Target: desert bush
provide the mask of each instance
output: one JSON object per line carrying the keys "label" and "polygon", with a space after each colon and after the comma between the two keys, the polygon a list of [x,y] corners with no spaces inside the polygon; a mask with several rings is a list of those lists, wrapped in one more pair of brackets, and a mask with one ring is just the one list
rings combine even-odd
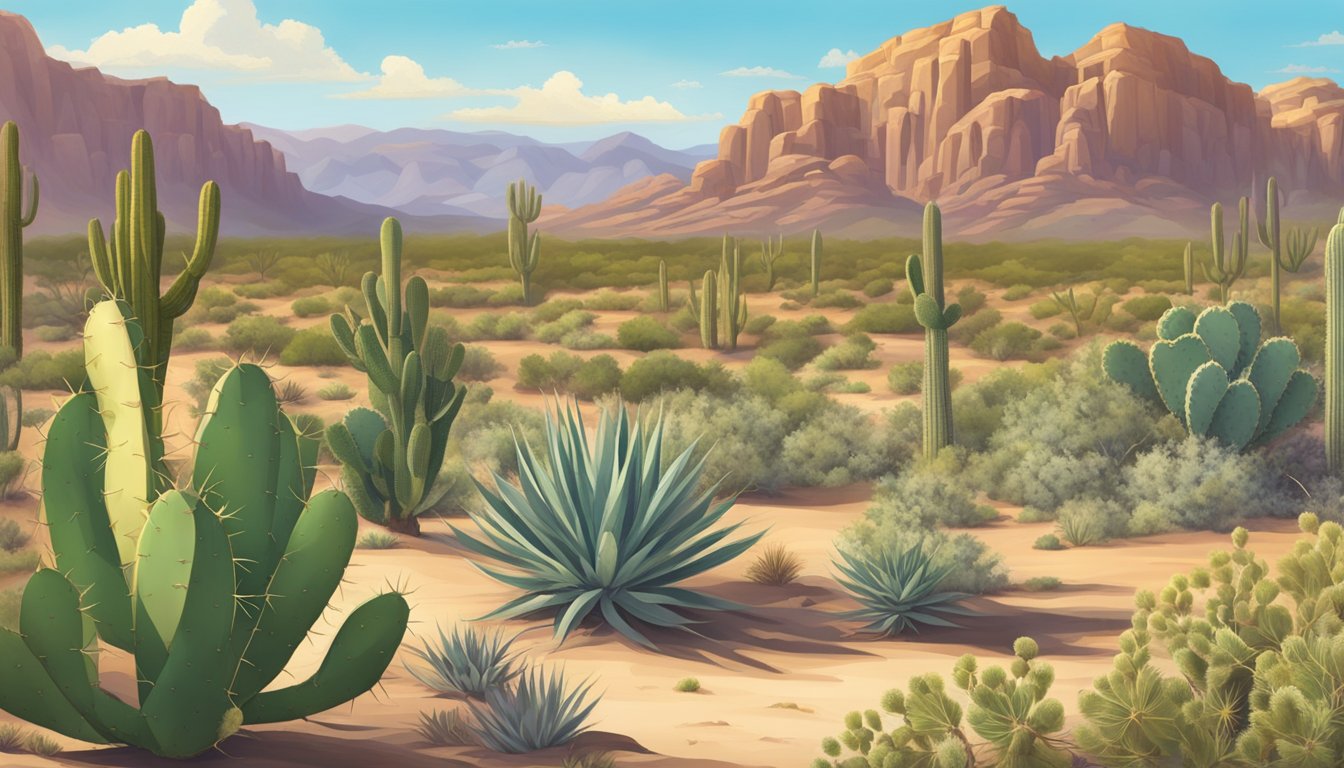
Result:
{"label": "desert bush", "polygon": [[550,300],[538,305],[531,310],[531,315],[533,323],[538,325],[556,321],[567,314],[584,309],[584,304],[581,300],[573,298],[563,298]]}
{"label": "desert bush", "polygon": [[680,358],[668,351],[655,351],[631,363],[621,377],[620,388],[623,397],[632,402],[641,402],[664,392],[686,389],[695,391],[724,392],[731,390],[734,385],[732,375],[716,362],[702,365]]}
{"label": "desert bush", "polygon": [[1169,297],[1162,295],[1143,295],[1126,300],[1120,306],[1125,312],[1141,321],[1154,321],[1161,317],[1172,305]]}
{"label": "desert bush", "polygon": [[978,503],[957,470],[958,459],[954,452],[948,451],[932,462],[925,460],[907,466],[896,475],[883,478],[875,489],[873,504],[865,515],[871,520],[892,523],[902,520],[921,528],[932,528],[940,525],[950,527],[975,527],[986,524],[997,517],[997,512],[991,507]]}
{"label": "desert bush", "polygon": [[415,730],[426,742],[436,746],[469,746],[475,744],[475,739],[470,725],[458,710],[435,710],[428,714],[423,712],[419,714],[420,721]]}
{"label": "desert bush", "polygon": [[504,373],[506,367],[497,360],[487,347],[480,345],[469,344],[464,346],[464,355],[462,364],[454,378],[466,381],[487,381],[498,377]]}
{"label": "desert bush", "polygon": [[[912,362],[894,364],[889,370],[887,378],[889,390],[897,394],[906,395],[917,394],[922,390],[924,369],[922,361],[910,361]],[[952,367],[949,371],[949,387],[955,390],[964,378],[960,369]]]}
{"label": "desert bush", "polygon": [[802,571],[803,561],[798,555],[781,543],[772,543],[765,546],[746,571],[747,578],[754,582],[770,586],[785,586],[794,582]]}
{"label": "desert bush", "polygon": [[[224,347],[235,354],[249,353],[259,357],[273,356],[279,354],[295,337],[297,332],[274,317],[261,315],[240,316],[230,323],[225,334]],[[330,338],[330,331],[325,334]]]}
{"label": "desert bush", "polygon": [[865,296],[872,298],[876,298],[890,294],[894,289],[894,282],[888,278],[876,278],[866,283],[862,290]]}
{"label": "desert bush", "polygon": [[596,314],[577,309],[569,311],[552,321],[542,323],[534,328],[534,334],[538,341],[549,344],[559,343],[566,335],[590,327],[596,318]]}
{"label": "desert bush", "polygon": [[687,677],[678,681],[674,687],[677,692],[686,693],[696,693],[700,691],[701,687],[700,682],[695,677]]}
{"label": "desert bush", "polygon": [[[450,438],[450,450],[457,452],[462,458],[461,465],[479,469],[486,473],[515,474],[517,469],[514,441],[515,436],[536,445],[542,440],[542,412],[509,401],[495,399],[491,387],[479,385],[469,387]],[[451,502],[464,510],[479,499],[479,494],[468,477],[462,477],[461,487],[454,486]]]}
{"label": "desert bush", "polygon": [[[491,307],[515,306],[526,305],[524,298],[521,285],[512,283],[493,291],[487,299],[487,305]],[[544,299],[544,291],[536,285],[533,286],[534,299]]]}
{"label": "desert bush", "polygon": [[772,315],[763,314],[749,316],[743,327],[743,333],[751,335],[762,335],[777,322],[777,318]]}
{"label": "desert bush", "polygon": [[429,298],[431,307],[456,308],[472,308],[486,306],[488,301],[492,297],[492,292],[472,285],[447,285],[431,289]]}
{"label": "desert bush", "polygon": [[1002,314],[996,309],[990,309],[979,312],[975,316],[966,317],[960,321],[949,330],[949,339],[954,342],[962,344],[968,344],[980,334],[999,325],[1002,320]]}
{"label": "desert bush", "polygon": [[820,294],[809,302],[809,306],[818,309],[830,308],[841,309],[850,309],[863,306],[864,302],[848,292],[839,290]]}
{"label": "desert bush", "polygon": [[587,721],[601,696],[590,698],[592,682],[584,682],[572,688],[568,685],[563,672],[545,674],[539,667],[521,673],[514,685],[487,690],[484,705],[469,704],[475,720],[473,728],[476,739],[487,748],[499,753],[520,754],[568,744],[588,728]]}
{"label": "desert bush", "polygon": [[228,371],[233,367],[234,363],[229,357],[216,357],[196,361],[192,378],[183,385],[184,390],[194,401],[192,408],[193,414],[198,415],[204,411],[215,383]]}
{"label": "desert bush", "polygon": [[1009,359],[1025,357],[1038,349],[1038,343],[1042,335],[1040,331],[1017,322],[1010,322],[996,325],[976,335],[970,342],[971,349],[978,353],[1000,361]]}
{"label": "desert bush", "polygon": [[629,311],[637,309],[642,301],[642,297],[634,294],[616,292],[609,290],[603,290],[585,298],[583,304],[585,308],[600,311]]}
{"label": "desert bush", "polygon": [[[290,287],[284,282],[277,280],[271,280],[263,282],[245,283],[234,285],[233,290],[238,297],[245,299],[267,299],[287,295],[290,291]],[[255,305],[246,305],[250,308],[245,311],[256,311]]]}
{"label": "desert bush", "polygon": [[723,396],[683,389],[663,396],[659,404],[664,416],[669,451],[679,452],[693,445],[704,436],[705,442],[697,447],[705,461],[704,474],[706,484],[717,482],[728,492],[752,489],[773,491],[785,484],[786,472],[778,458],[779,447],[790,432],[789,418],[760,395]]}
{"label": "desert bush", "polygon": [[855,408],[836,404],[825,407],[825,416],[819,414],[807,419],[784,439],[778,460],[786,466],[785,480],[789,485],[833,487],[869,479],[884,469],[884,458],[878,451],[871,418]]}
{"label": "desert bush", "polygon": [[293,378],[282,381],[276,380],[274,388],[277,401],[283,405],[290,405],[302,403],[307,399],[307,388],[299,381]]}
{"label": "desert bush", "polygon": [[10,498],[16,495],[21,491],[27,471],[27,461],[22,454],[16,451],[0,452],[0,498]]}
{"label": "desert bush", "polygon": [[1057,519],[1060,536],[1072,546],[1081,547],[1104,542],[1116,535],[1124,533],[1126,518],[1123,507],[1113,500],[1090,498],[1072,498],[1061,504],[1057,512]]}
{"label": "desert bush", "polygon": [[845,326],[846,332],[883,333],[893,334],[904,333],[911,333],[922,330],[916,319],[911,305],[895,303],[869,305],[859,310]]}
{"label": "desert bush", "polygon": [[986,305],[987,295],[971,285],[965,285],[958,290],[956,294],[956,302],[961,305],[964,318],[975,314]]}
{"label": "desert bush", "polygon": [[1064,310],[1059,304],[1052,299],[1037,301],[1029,306],[1029,312],[1033,318],[1040,320],[1056,317],[1062,314]]}
{"label": "desert bush", "polygon": [[680,336],[665,326],[658,320],[649,316],[640,316],[624,322],[618,327],[617,342],[622,348],[645,352],[661,349],[672,349],[680,346]]}
{"label": "desert bush", "polygon": [[1033,548],[1038,550],[1055,551],[1065,548],[1059,538],[1056,534],[1044,534],[1037,538],[1033,544]]}
{"label": "desert bush", "polygon": [[38,427],[46,424],[56,412],[51,409],[40,407],[25,407],[21,420],[23,427]]}
{"label": "desert bush", "polygon": [[775,338],[758,347],[756,357],[777,360],[791,370],[797,370],[821,354],[826,347],[821,341],[809,335]]}
{"label": "desert bush", "polygon": [[306,318],[330,314],[334,309],[333,305],[327,297],[320,295],[315,295],[298,298],[291,303],[291,310],[296,317]]}
{"label": "desert bush", "polygon": [[526,336],[530,326],[527,315],[517,312],[508,313],[483,313],[474,318],[463,330],[463,334],[467,340],[520,340]]}
{"label": "desert bush", "polygon": [[977,594],[999,590],[1008,584],[1007,571],[1000,556],[992,551],[982,540],[968,533],[952,533],[941,529],[916,526],[907,515],[885,515],[870,509],[865,517],[842,532],[839,543],[840,549],[875,556],[882,552],[901,552],[918,543],[928,553],[934,566],[947,569],[947,576],[941,585],[941,589]]}
{"label": "desert bush", "polygon": [[349,386],[342,382],[334,382],[319,389],[316,393],[320,399],[326,401],[342,401],[352,399],[355,395],[355,391]]}
{"label": "desert bush", "polygon": [[187,352],[208,350],[217,347],[217,341],[209,331],[201,327],[186,327],[176,333],[173,343],[173,350]]}
{"label": "desert bush", "polygon": [[1178,529],[1227,531],[1249,516],[1286,514],[1296,510],[1284,498],[1275,492],[1276,478],[1264,458],[1258,453],[1239,453],[1211,439],[1189,437],[1182,441],[1159,444],[1139,455],[1124,473],[1124,497],[1133,513],[1129,523],[1129,534],[1140,535]]}
{"label": "desert bush", "polygon": [[610,335],[594,332],[589,329],[581,329],[565,334],[560,340],[560,345],[571,350],[586,351],[615,348],[618,344]]}
{"label": "desert bush", "polygon": [[1024,284],[1015,284],[1007,288],[1002,294],[1002,298],[1007,301],[1017,301],[1025,298],[1033,292],[1032,286]]}
{"label": "desert bush", "polygon": [[40,341],[48,343],[56,343],[68,341],[76,337],[76,330],[68,325],[44,325],[36,328],[33,332],[35,338]]}
{"label": "desert bush", "polygon": [[349,360],[333,337],[329,326],[321,324],[301,330],[294,334],[283,348],[280,355],[280,364],[294,366],[341,366],[349,364]]}
{"label": "desert bush", "polygon": [[523,671],[512,649],[516,637],[506,638],[502,632],[487,634],[468,625],[464,627],[455,627],[450,635],[439,627],[437,641],[432,638],[423,641],[420,647],[411,646],[407,650],[422,663],[417,665],[407,664],[407,670],[421,683],[437,692],[483,699],[487,691],[506,686]]}
{"label": "desert bush", "polygon": [[397,549],[401,542],[398,536],[389,532],[380,530],[370,530],[360,535],[356,542],[356,548],[375,550]]}
{"label": "desert bush", "polygon": [[240,302],[237,295],[232,291],[215,286],[207,286],[199,290],[191,306],[178,322],[179,326],[188,327],[205,323],[227,324],[242,316],[257,312],[259,307],[248,302]]}
{"label": "desert bush", "polygon": [[518,372],[518,388],[548,392],[565,392],[588,401],[616,390],[621,384],[621,372],[617,361],[609,355],[598,355],[587,360],[562,351],[557,351],[546,357],[536,354],[528,355],[520,361]]}
{"label": "desert bush", "polygon": [[879,363],[872,355],[877,346],[870,337],[860,332],[849,336],[839,345],[827,349],[814,359],[813,364],[818,370],[827,371],[868,369],[877,367]]}
{"label": "desert bush", "polygon": [[85,379],[84,354],[81,349],[71,349],[58,352],[54,354],[45,350],[33,350],[0,372],[0,386],[7,386],[25,390],[55,390],[72,391]]}

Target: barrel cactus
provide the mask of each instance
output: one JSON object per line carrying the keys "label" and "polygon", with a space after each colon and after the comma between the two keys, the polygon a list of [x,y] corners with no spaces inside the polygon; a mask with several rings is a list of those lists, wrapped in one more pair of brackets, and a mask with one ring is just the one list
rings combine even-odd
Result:
{"label": "barrel cactus", "polygon": [[[67,400],[51,423],[44,451],[42,486],[55,567],[38,570],[23,591],[17,631],[0,630],[0,708],[37,725],[89,743],[126,743],[165,757],[188,757],[206,751],[245,726],[307,717],[360,696],[378,682],[401,641],[409,614],[405,599],[395,592],[376,596],[349,614],[313,676],[286,687],[269,688],[325,609],[339,584],[354,547],[357,523],[349,498],[334,490],[310,496],[314,474],[299,457],[313,454],[278,405],[268,376],[254,364],[233,366],[216,384],[198,434],[191,489],[170,489],[150,499],[126,499],[152,470],[141,445],[124,442],[154,424],[141,413],[154,384],[148,361],[153,342],[132,318],[129,304],[110,300],[94,307],[85,330],[86,356],[122,360],[127,353],[139,364],[91,366],[88,387]],[[101,689],[95,660],[100,640],[135,655],[138,695],[134,705]],[[135,470],[131,481],[115,476]]]}
{"label": "barrel cactus", "polygon": [[1160,318],[1157,325],[1158,340],[1146,355],[1137,345],[1127,341],[1115,341],[1104,350],[1103,365],[1110,378],[1129,387],[1137,394],[1161,402],[1194,435],[1213,437],[1236,450],[1267,443],[1303,419],[1314,405],[1318,388],[1317,380],[1300,366],[1300,352],[1292,340],[1281,336],[1261,341],[1261,317],[1253,305],[1237,301],[1222,307],[1209,307],[1197,315],[1188,307],[1173,307]]}
{"label": "barrel cactus", "polygon": [[418,516],[434,507],[448,488],[435,483],[444,460],[450,430],[465,395],[465,388],[452,382],[465,356],[462,344],[450,344],[445,328],[428,326],[429,292],[425,279],[415,275],[406,282],[404,297],[401,268],[402,230],[396,218],[387,218],[381,230],[382,275],[366,272],[362,284],[368,319],[361,322],[351,310],[330,317],[335,340],[355,368],[367,373],[370,397],[375,409],[357,408],[327,429],[327,444],[343,466],[343,483],[361,517],[409,535],[419,535]]}

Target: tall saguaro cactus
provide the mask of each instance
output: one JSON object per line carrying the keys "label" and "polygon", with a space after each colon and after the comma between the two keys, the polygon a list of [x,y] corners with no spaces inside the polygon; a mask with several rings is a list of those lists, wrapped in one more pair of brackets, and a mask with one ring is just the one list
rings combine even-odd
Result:
{"label": "tall saguaro cactus", "polygon": [[157,206],[154,151],[150,135],[142,129],[133,135],[130,168],[117,173],[115,188],[116,215],[109,242],[99,219],[91,220],[88,227],[89,252],[94,271],[107,296],[127,302],[146,339],[145,364],[149,367],[155,392],[151,405],[155,425],[161,424],[160,407],[176,319],[184,314],[194,301],[201,280],[212,262],[217,241],[221,207],[219,186],[212,180],[202,185],[198,205],[198,219],[195,244],[181,272],[166,291],[161,293],[165,221]]}
{"label": "tall saguaro cactus", "polygon": [[[22,356],[23,229],[32,224],[36,216],[39,197],[39,184],[36,174],[30,174],[26,209],[23,197],[23,179],[26,170],[19,162],[19,127],[10,120],[0,127],[0,355],[13,361]],[[22,418],[22,394],[15,387],[8,397],[0,392],[0,450],[17,450]],[[10,421],[7,399],[14,403],[14,418]]]}
{"label": "tall saguaro cactus", "polygon": [[671,304],[668,277],[667,265],[665,260],[659,260],[658,289],[658,301],[659,311],[663,313],[669,312]]}
{"label": "tall saguaro cactus", "polygon": [[[1267,182],[1264,214],[1257,221],[1258,238],[1262,245],[1270,250],[1272,309],[1274,327],[1277,332],[1282,332],[1281,313],[1281,271],[1297,273],[1315,248],[1318,235],[1317,229],[1292,229],[1285,233],[1280,232],[1280,198],[1276,179],[1271,176]],[[1286,233],[1286,244],[1283,237]]]}
{"label": "tall saguaro cactus", "polygon": [[767,237],[762,241],[759,260],[766,274],[766,293],[773,291],[776,281],[775,263],[782,253],[782,233],[776,240]]}
{"label": "tall saguaro cactus", "polygon": [[1344,476],[1344,209],[1341,209],[1338,222],[1331,230],[1327,238],[1325,260],[1326,314],[1325,366],[1325,445],[1329,471],[1338,476]]}
{"label": "tall saguaro cactus", "polygon": [[1183,255],[1183,267],[1186,295],[1193,295],[1194,291],[1194,262],[1192,244],[1187,242]]}
{"label": "tall saguaro cactus", "polygon": [[961,307],[958,303],[946,304],[944,296],[941,215],[936,203],[931,202],[926,205],[923,222],[923,254],[908,257],[906,268],[907,281],[914,298],[916,320],[925,328],[925,357],[923,391],[923,447],[926,458],[936,458],[941,449],[953,443],[954,437],[949,375],[948,331],[961,317]]}
{"label": "tall saguaro cactus", "polygon": [[819,293],[820,276],[823,253],[822,237],[819,229],[814,229],[811,240],[810,261],[810,284],[812,297],[816,298]]}
{"label": "tall saguaro cactus", "polygon": [[1211,226],[1212,254],[1209,261],[1202,266],[1207,279],[1219,286],[1221,303],[1227,304],[1231,287],[1245,272],[1249,245],[1248,200],[1243,196],[1239,202],[1239,221],[1230,250],[1226,245],[1223,224],[1223,211],[1221,203],[1213,203],[1211,210]]}
{"label": "tall saguaro cactus", "polygon": [[395,217],[384,220],[381,231],[382,274],[365,273],[362,284],[368,319],[361,323],[349,312],[330,316],[333,336],[354,367],[367,373],[371,401],[377,410],[355,409],[327,429],[327,443],[343,467],[343,483],[361,517],[411,535],[419,535],[418,516],[431,509],[448,489],[434,486],[443,463],[450,430],[465,395],[465,388],[452,382],[465,356],[462,344],[451,344],[443,327],[428,327],[429,290],[425,279],[415,275],[406,282],[404,301],[401,268],[403,231]]}
{"label": "tall saguaro cactus", "polygon": [[697,318],[703,349],[715,349],[719,348],[718,337],[718,277],[713,270],[707,270],[702,279],[702,288],[701,295],[697,296],[693,280],[689,284],[689,300],[692,313]]}
{"label": "tall saguaro cactus", "polygon": [[720,269],[718,275],[718,307],[720,312],[719,329],[722,346],[729,351],[735,351],[737,347],[737,340],[747,317],[747,307],[744,293],[740,285],[741,261],[740,246],[736,239],[725,236],[723,243]]}
{"label": "tall saguaro cactus", "polygon": [[525,305],[531,306],[534,300],[532,285],[532,274],[539,263],[540,233],[528,233],[528,226],[540,216],[542,197],[533,186],[521,179],[507,188],[507,202],[509,211],[508,232],[508,246],[511,267],[519,277]]}

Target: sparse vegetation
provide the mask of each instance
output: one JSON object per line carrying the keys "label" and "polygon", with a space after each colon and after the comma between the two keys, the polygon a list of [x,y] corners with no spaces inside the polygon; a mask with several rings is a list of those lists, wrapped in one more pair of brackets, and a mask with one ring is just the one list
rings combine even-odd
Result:
{"label": "sparse vegetation", "polygon": [[746,574],[748,579],[757,583],[772,586],[785,586],[794,582],[802,571],[803,560],[782,543],[772,543],[765,546],[761,552],[748,568]]}
{"label": "sparse vegetation", "polygon": [[686,693],[696,693],[700,691],[701,687],[699,680],[693,677],[687,677],[678,681],[674,687],[677,692]]}

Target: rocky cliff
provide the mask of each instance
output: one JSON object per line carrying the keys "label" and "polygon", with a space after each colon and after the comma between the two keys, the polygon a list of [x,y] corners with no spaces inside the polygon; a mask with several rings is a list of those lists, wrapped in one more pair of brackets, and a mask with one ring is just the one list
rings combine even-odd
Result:
{"label": "rocky cliff", "polygon": [[40,175],[42,196],[39,214],[30,234],[83,232],[90,217],[99,215],[110,227],[115,174],[129,163],[130,140],[136,129],[148,129],[155,142],[160,204],[169,220],[169,232],[195,225],[196,200],[202,183],[212,178],[220,184],[223,203],[222,229],[230,233],[375,231],[381,210],[311,193],[285,167],[284,158],[267,143],[256,141],[247,129],[223,124],[218,111],[205,100],[197,86],[175,84],[163,78],[128,81],[107,76],[92,68],[78,69],[47,56],[32,26],[21,16],[0,11],[0,120],[13,120],[20,126],[22,162]]}
{"label": "rocky cliff", "polygon": [[805,91],[768,91],[752,96],[740,121],[721,130],[718,157],[698,165],[688,186],[661,177],[632,185],[606,202],[553,216],[550,228],[578,232],[653,236],[710,233],[736,228],[763,229],[905,223],[920,203],[937,199],[951,227],[964,236],[1141,234],[1172,235],[1206,226],[1208,203],[1247,194],[1256,179],[1276,174],[1292,205],[1337,205],[1344,197],[1344,90],[1329,80],[1301,78],[1256,92],[1227,78],[1212,60],[1190,52],[1180,39],[1122,24],[1108,26],[1070,56],[1046,59],[1037,51],[1030,32],[1006,8],[994,6],[901,35],[852,63],[840,83],[815,85]]}

